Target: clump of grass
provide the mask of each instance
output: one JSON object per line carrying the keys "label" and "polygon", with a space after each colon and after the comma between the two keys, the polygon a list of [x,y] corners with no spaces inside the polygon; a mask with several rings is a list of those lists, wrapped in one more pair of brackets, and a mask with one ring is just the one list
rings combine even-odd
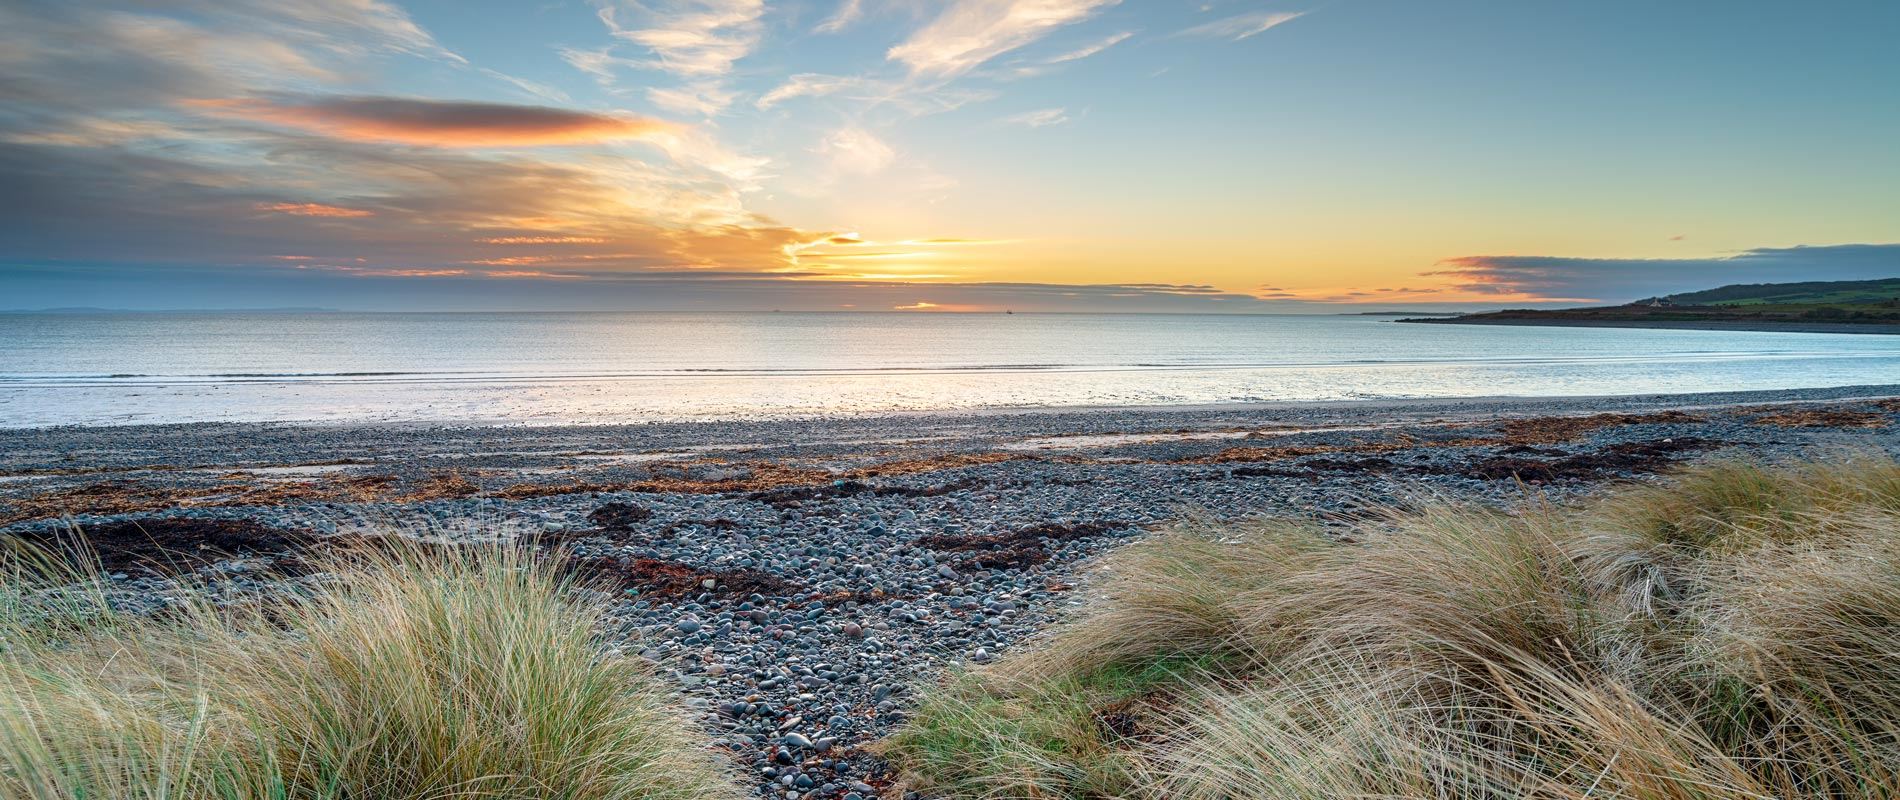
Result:
{"label": "clump of grass", "polygon": [[632,660],[604,650],[593,631],[602,610],[566,585],[556,564],[499,547],[351,555],[320,591],[235,608],[187,599],[162,615],[132,618],[111,612],[100,592],[30,556],[12,558],[0,613],[0,797],[7,798],[532,798],[712,798],[737,796],[720,760],[704,749],[654,678]]}
{"label": "clump of grass", "polygon": [[[1514,513],[1444,506],[1369,522],[1340,537],[1294,521],[1190,527],[1109,557],[1099,577],[1100,596],[1039,646],[951,682],[925,699],[910,725],[885,744],[916,787],[947,797],[1022,798],[1640,797],[1649,798],[1900,798],[1900,480],[1900,466],[1885,457],[1849,456],[1781,469],[1737,461],[1702,465],[1661,484],[1626,487],[1573,508],[1530,502]],[[1146,675],[1144,680],[1102,681],[1102,675]]]}

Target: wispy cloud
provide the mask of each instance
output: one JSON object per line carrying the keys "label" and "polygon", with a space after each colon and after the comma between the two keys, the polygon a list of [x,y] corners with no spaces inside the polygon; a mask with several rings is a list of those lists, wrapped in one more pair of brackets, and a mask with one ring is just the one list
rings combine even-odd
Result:
{"label": "wispy cloud", "polygon": [[1134,32],[1120,32],[1078,48],[1039,60],[1023,61],[1016,61],[1007,73],[1012,78],[1027,78],[1039,76],[1051,72],[1065,64],[1082,60],[1098,54],[1132,37]]}
{"label": "wispy cloud", "polygon": [[1058,107],[1033,110],[1004,117],[997,121],[1001,124],[1038,128],[1067,123],[1070,119],[1065,108]]}
{"label": "wispy cloud", "polygon": [[194,106],[215,114],[304,130],[343,139],[445,147],[511,147],[561,145],[642,139],[675,129],[671,123],[625,114],[601,114],[544,107],[386,97],[320,97],[316,98],[258,98],[193,102]]}
{"label": "wispy cloud", "polygon": [[[762,33],[761,17],[766,9],[763,0],[675,0],[650,7],[632,3],[602,6],[599,15],[615,37],[644,46],[658,59],[653,66],[680,75],[692,77],[723,76],[731,71],[735,62],[749,54],[758,43]],[[629,8],[646,18],[637,27],[623,26],[620,19],[621,8]]]}
{"label": "wispy cloud", "polygon": [[[274,203],[259,203],[254,206],[258,211],[287,214],[299,216],[341,218],[357,218],[373,216],[374,211],[316,203],[301,203],[278,202]],[[286,259],[291,257],[278,256],[277,258]]]}
{"label": "wispy cloud", "polygon": [[612,88],[618,81],[617,69],[623,67],[638,67],[642,62],[614,55],[611,46],[598,48],[588,49],[565,47],[558,49],[558,53],[563,60],[576,69],[591,76],[602,86]]}
{"label": "wispy cloud", "polygon": [[651,6],[630,0],[605,0],[598,8],[598,16],[615,38],[643,47],[652,56],[648,61],[616,55],[612,47],[588,50],[569,48],[560,53],[569,64],[595,77],[604,87],[615,88],[620,68],[648,69],[671,73],[686,82],[680,87],[649,87],[648,100],[674,112],[712,116],[722,113],[737,95],[724,84],[737,62],[755,51],[763,35],[764,0],[675,0]]}
{"label": "wispy cloud", "polygon": [[703,83],[676,88],[651,88],[646,92],[649,101],[662,108],[683,115],[714,116],[730,105],[737,94],[717,83]]}
{"label": "wispy cloud", "polygon": [[825,137],[816,149],[817,154],[824,157],[839,171],[855,174],[869,174],[879,172],[890,166],[897,159],[894,149],[870,132],[860,127],[846,127],[832,132]]}
{"label": "wispy cloud", "polygon": [[600,244],[605,242],[603,238],[595,237],[573,236],[509,236],[505,237],[490,237],[477,240],[482,243],[489,244],[516,245],[584,244]]}
{"label": "wispy cloud", "polygon": [[1101,9],[1117,4],[1120,0],[953,0],[941,14],[886,53],[889,59],[906,65],[912,73],[944,77],[961,75],[997,56],[1024,46],[1059,28],[1088,18]]}
{"label": "wispy cloud", "polygon": [[813,29],[813,33],[839,33],[853,25],[864,16],[864,0],[841,0],[833,14]]}
{"label": "wispy cloud", "polygon": [[1262,10],[1232,16],[1188,28],[1177,35],[1186,36],[1227,39],[1233,41],[1246,39],[1303,16],[1305,12],[1279,12]]}
{"label": "wispy cloud", "polygon": [[233,0],[216,4],[219,14],[207,16],[229,20],[237,27],[267,33],[291,41],[306,40],[316,35],[323,46],[347,52],[369,46],[400,50],[411,54],[464,64],[466,59],[444,47],[396,5],[378,0],[303,0],[294,4],[273,0]]}
{"label": "wispy cloud", "polygon": [[865,86],[867,81],[860,77],[828,75],[813,73],[800,73],[791,76],[778,86],[767,92],[756,101],[756,107],[763,110],[790,99],[809,96],[821,96]]}
{"label": "wispy cloud", "polygon": [[1048,59],[1045,63],[1056,64],[1077,61],[1100,53],[1132,37],[1134,32],[1120,32],[1075,50],[1063,53]]}
{"label": "wispy cloud", "polygon": [[488,68],[481,68],[480,72],[528,94],[549,102],[562,103],[572,103],[572,98],[566,92],[546,84],[521,78]]}

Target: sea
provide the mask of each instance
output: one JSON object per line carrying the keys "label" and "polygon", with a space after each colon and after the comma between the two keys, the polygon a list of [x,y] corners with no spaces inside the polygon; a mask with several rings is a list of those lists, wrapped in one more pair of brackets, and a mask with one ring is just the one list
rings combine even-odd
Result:
{"label": "sea", "polygon": [[1199,405],[1368,399],[1628,395],[1900,383],[1900,336],[1808,333],[1405,324],[1388,317],[1335,315],[1232,315],[825,313],[99,313],[0,313],[0,427],[241,421],[557,424],[784,418],[927,411]]}

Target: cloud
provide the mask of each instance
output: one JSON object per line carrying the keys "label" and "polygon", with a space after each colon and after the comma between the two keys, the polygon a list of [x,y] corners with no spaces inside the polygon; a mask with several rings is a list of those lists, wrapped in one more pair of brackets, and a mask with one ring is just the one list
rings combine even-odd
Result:
{"label": "cloud", "polygon": [[572,98],[565,92],[549,85],[513,76],[493,69],[483,68],[478,70],[483,74],[507,84],[522,92],[549,102],[560,103],[572,103]]}
{"label": "cloud", "polygon": [[879,172],[890,166],[895,161],[896,153],[892,148],[868,131],[857,127],[846,127],[832,132],[821,141],[815,152],[824,157],[837,169],[845,173],[868,174]]}
{"label": "cloud", "polygon": [[962,74],[997,56],[1024,46],[1061,27],[1086,19],[1101,9],[1117,4],[1120,0],[954,0],[940,15],[887,52],[888,59],[905,64],[912,73],[946,77]]}
{"label": "cloud", "polygon": [[384,97],[351,96],[322,98],[209,100],[192,104],[211,113],[299,129],[341,139],[443,147],[515,147],[580,144],[652,138],[655,134],[673,130],[671,123],[624,114],[606,114],[533,106]]}
{"label": "cloud", "polygon": [[357,218],[373,216],[374,211],[316,203],[299,203],[278,202],[274,203],[258,203],[254,207],[260,211],[300,216],[343,218]]}
{"label": "cloud", "polygon": [[649,101],[662,108],[681,114],[705,116],[715,116],[731,104],[737,94],[715,83],[705,83],[681,88],[651,88],[646,92]]}
{"label": "cloud", "polygon": [[[614,54],[614,45],[595,49],[562,48],[559,55],[572,66],[594,77],[601,86],[617,92],[618,70],[624,68],[656,70],[679,76],[686,84],[676,87],[648,87],[646,94],[649,101],[672,112],[712,117],[723,112],[737,96],[724,82],[738,61],[756,49],[764,30],[760,20],[765,10],[764,0],[672,0],[652,5],[631,0],[600,0],[597,15],[616,39],[644,47],[653,57],[647,61]],[[634,18],[638,22],[623,22],[623,17]]]}
{"label": "cloud", "polygon": [[1120,32],[1077,49],[1064,52],[1042,60],[1025,63],[1019,61],[1006,73],[1008,77],[1019,78],[1030,78],[1049,73],[1061,65],[1081,60],[1095,55],[1133,36],[1133,32]]}
{"label": "cloud", "polygon": [[852,25],[862,18],[864,13],[863,0],[841,0],[833,14],[813,29],[813,33],[839,33]]}
{"label": "cloud", "polygon": [[[706,130],[629,115],[530,105],[460,102],[344,93],[363,85],[384,59],[418,57],[464,66],[423,31],[377,0],[317,0],[281,4],[259,0],[179,0],[164,4],[104,1],[82,4],[0,4],[5,104],[0,116],[0,244],[0,296],[36,285],[26,274],[46,275],[45,287],[80,297],[123,289],[133,307],[142,288],[191,287],[170,305],[203,305],[205,296],[238,297],[255,273],[258,292],[289,292],[345,280],[355,293],[377,281],[574,282],[585,276],[682,271],[757,275],[795,269],[791,249],[831,235],[780,224],[745,207],[767,162],[725,149]],[[653,163],[601,145],[633,140],[671,156]],[[507,77],[471,65],[466,75],[486,83]],[[572,144],[554,154],[534,147]],[[113,287],[90,277],[111,273]],[[73,269],[40,271],[55,261]]]}
{"label": "cloud", "polygon": [[812,73],[799,73],[791,76],[778,86],[762,95],[754,104],[762,111],[787,100],[808,96],[821,96],[864,86],[867,82],[863,78]]}
{"label": "cloud", "polygon": [[[16,191],[0,195],[0,250],[19,263],[51,259],[72,263],[137,263],[159,272],[190,264],[266,264],[285,252],[307,256],[315,263],[354,263],[370,267],[433,268],[514,256],[541,256],[548,265],[637,270],[684,264],[764,271],[792,265],[787,247],[828,236],[785,227],[745,210],[736,192],[618,158],[613,165],[555,164],[520,158],[490,159],[437,149],[391,153],[373,144],[267,136],[255,145],[279,159],[268,170],[130,153],[115,148],[77,148],[0,144],[0,173]],[[111,235],[100,235],[100,219],[112,220]]]}
{"label": "cloud", "polygon": [[1457,280],[1457,288],[1471,292],[1517,298],[1575,300],[1581,302],[1626,302],[1646,297],[1711,288],[1726,284],[1818,280],[1861,280],[1900,276],[1900,243],[1808,245],[1782,248],[1758,248],[1731,255],[1696,259],[1616,259],[1518,255],[1458,257],[1442,261],[1426,275]]}
{"label": "cloud", "polygon": [[1303,16],[1305,12],[1276,12],[1263,10],[1236,15],[1189,28],[1176,35],[1226,39],[1233,41],[1243,40]]}
{"label": "cloud", "polygon": [[564,47],[558,49],[559,56],[571,66],[593,77],[600,85],[611,88],[617,81],[616,67],[639,67],[641,62],[635,60],[613,55],[611,46],[594,49],[584,49]]}
{"label": "cloud", "polygon": [[316,39],[325,47],[346,52],[367,46],[400,51],[456,63],[467,63],[464,58],[446,49],[397,6],[378,0],[301,0],[292,4],[276,0],[179,0],[168,6],[204,17],[213,16],[231,21],[233,28],[260,31],[279,38],[295,41]]}
{"label": "cloud", "polygon": [[1004,117],[997,121],[1001,124],[1038,128],[1066,123],[1070,121],[1065,108],[1048,108],[1028,111]]}
{"label": "cloud", "polygon": [[598,237],[572,236],[541,236],[512,236],[483,238],[476,241],[487,244],[518,245],[577,244],[600,244],[606,241]]}
{"label": "cloud", "polygon": [[1120,32],[1078,49],[1064,53],[1048,59],[1045,63],[1050,64],[1057,64],[1077,61],[1097,54],[1133,36],[1133,32]]}
{"label": "cloud", "polygon": [[341,80],[362,62],[394,55],[413,55],[461,64],[460,57],[442,48],[398,9],[373,0],[315,0],[283,4],[270,0],[182,0],[164,5],[132,0],[97,0],[84,3],[0,3],[0,64],[4,64],[8,124],[16,128],[29,124],[51,126],[76,116],[98,116],[103,109],[159,109],[180,98],[227,96],[258,88],[288,88]]}
{"label": "cloud", "polygon": [[[644,46],[658,59],[650,66],[683,76],[703,78],[725,75],[731,71],[735,62],[749,54],[763,35],[760,19],[766,9],[763,0],[674,0],[648,8],[631,2],[624,6],[610,5],[601,8],[600,17],[615,37]],[[620,8],[631,8],[644,13],[644,27],[630,28],[621,26],[618,16]]]}

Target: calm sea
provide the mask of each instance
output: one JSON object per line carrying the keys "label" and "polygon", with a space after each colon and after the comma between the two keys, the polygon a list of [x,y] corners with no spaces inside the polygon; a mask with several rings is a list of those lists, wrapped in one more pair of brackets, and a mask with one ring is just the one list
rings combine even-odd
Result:
{"label": "calm sea", "polygon": [[1371,398],[1633,394],[1900,383],[1900,336],[1655,330],[1411,325],[1377,317],[1319,316],[798,314],[794,313],[321,313],[0,314],[0,425],[276,420],[561,423],[771,417],[908,410],[1185,404]]}

